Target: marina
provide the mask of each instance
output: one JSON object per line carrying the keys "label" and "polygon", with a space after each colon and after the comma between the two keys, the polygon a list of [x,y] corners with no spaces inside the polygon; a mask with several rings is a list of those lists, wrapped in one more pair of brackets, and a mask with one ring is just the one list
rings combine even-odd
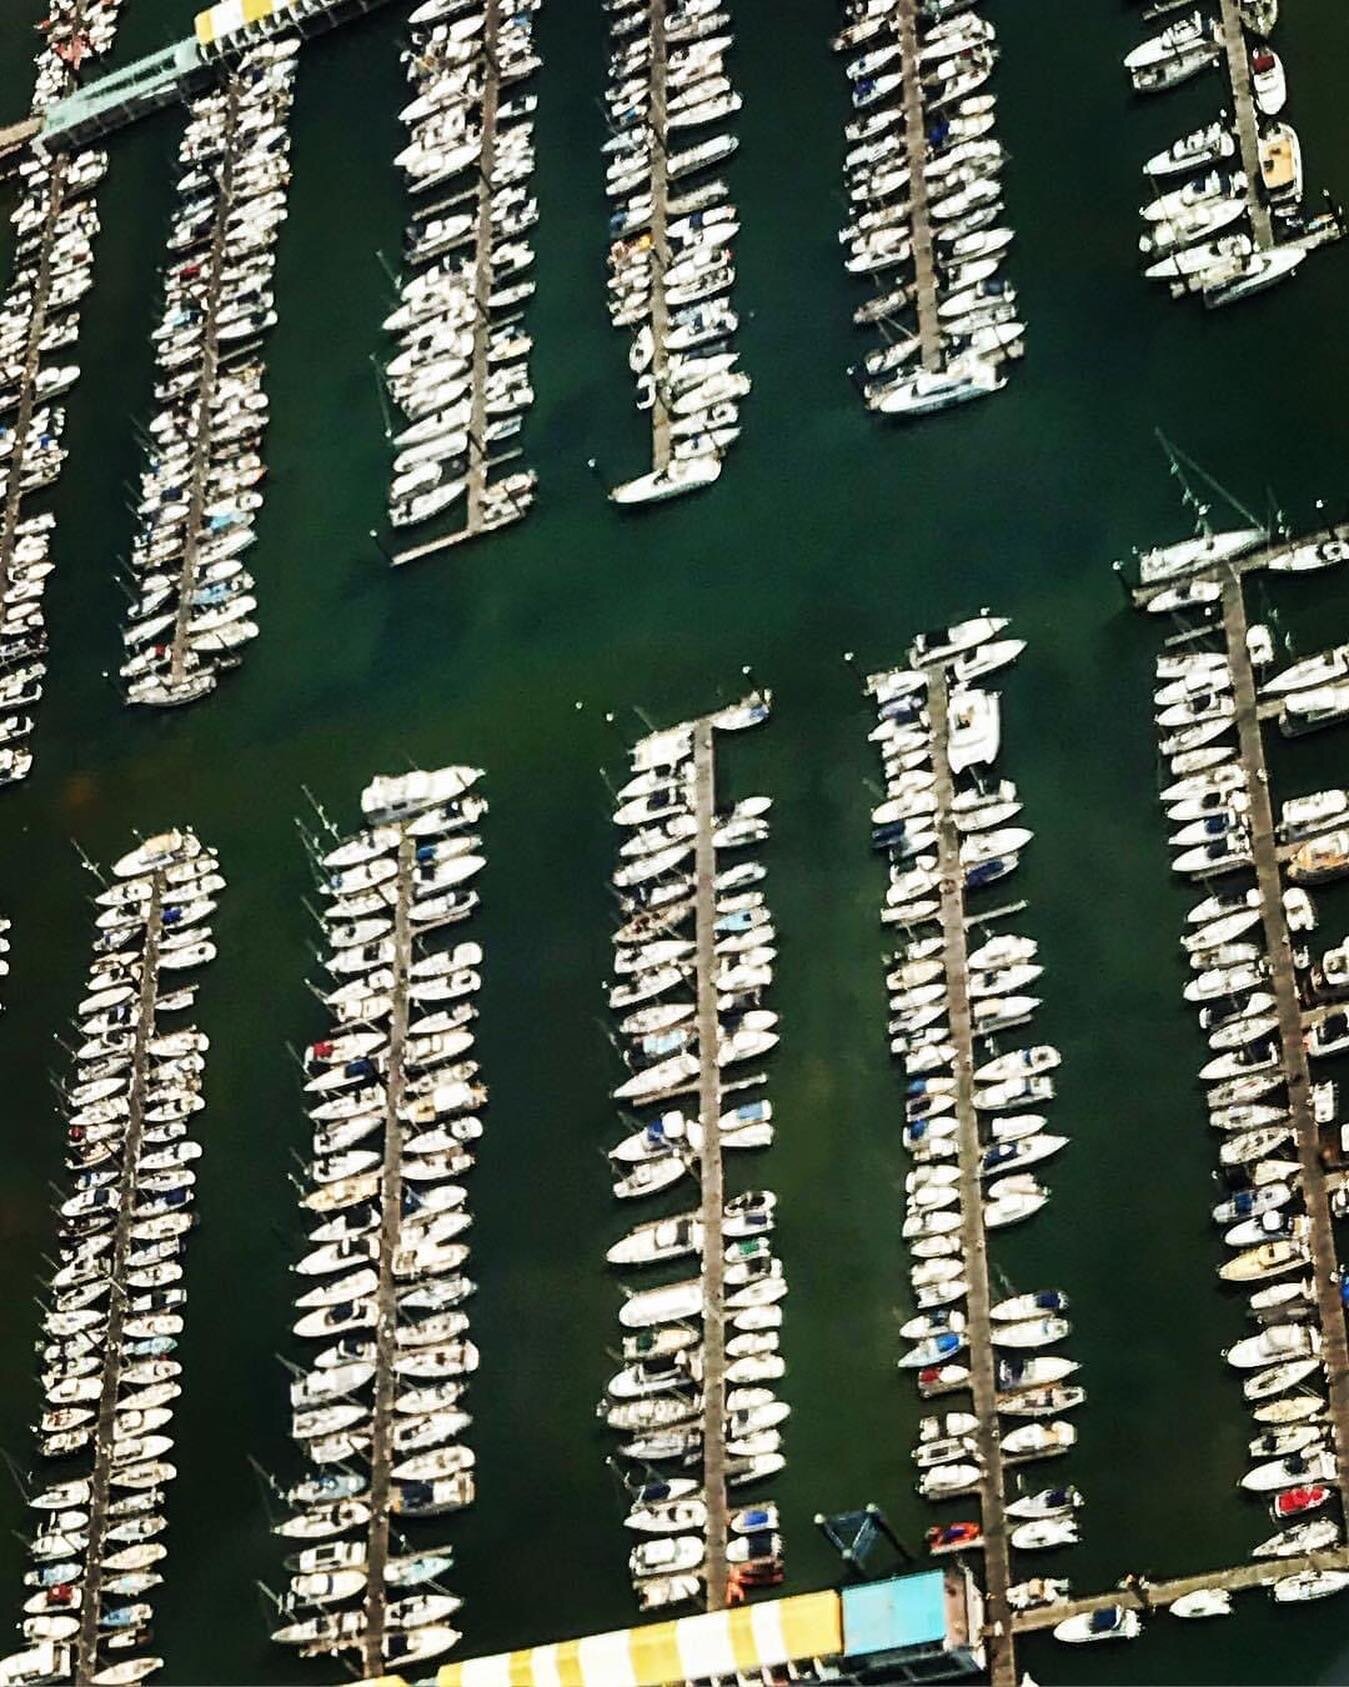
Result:
{"label": "marina", "polygon": [[737,366],[734,240],[741,224],[725,180],[708,174],[732,158],[739,140],[723,126],[743,105],[725,62],[735,40],[729,11],[681,0],[626,0],[609,9],[611,40],[606,96],[607,123],[605,190],[609,201],[608,308],[613,327],[632,332],[628,364],[636,380],[638,409],[650,416],[651,464],[650,471],[611,487],[609,499],[624,508],[662,501],[710,485],[720,476],[724,455],[740,434],[740,405],[751,388],[751,377]]}
{"label": "marina", "polygon": [[[1210,1274],[1225,1246],[1204,1220],[1218,1139],[1193,1109],[1194,1031],[1175,999],[1188,972],[1146,788],[1154,746],[1139,700],[1163,625],[1120,612],[1101,563],[1162,523],[1137,447],[1154,420],[1295,506],[1293,533],[1318,528],[1305,488],[1331,486],[1339,431],[1321,407],[1343,361],[1331,336],[1309,351],[1341,254],[1215,326],[1224,350],[1176,317],[1147,342],[1146,293],[1118,263],[1138,165],[1122,114],[1097,149],[1050,151],[1031,120],[1030,83],[1053,76],[1069,133],[1121,94],[1114,34],[1096,17],[1057,40],[1052,19],[999,13],[998,117],[1022,290],[1038,354],[996,406],[972,407],[948,429],[878,430],[837,378],[853,354],[836,242],[840,80],[824,20],[737,18],[738,343],[756,378],[754,425],[726,485],[637,526],[617,522],[583,464],[623,462],[623,353],[591,286],[606,15],[535,15],[540,53],[533,376],[528,449],[550,495],[491,547],[488,569],[373,570],[365,533],[381,521],[390,482],[370,361],[389,304],[374,251],[396,252],[406,207],[387,166],[399,147],[406,17],[393,9],[305,49],[293,120],[295,173],[268,354],[267,498],[248,565],[265,583],[264,626],[222,709],[122,712],[98,676],[117,665],[119,607],[107,562],[128,531],[122,488],[139,470],[127,416],[150,390],[158,264],[183,116],[169,112],[119,135],[101,195],[97,290],[87,299],[63,480],[48,491],[62,548],[47,607],[62,680],[42,701],[43,747],[2,851],[16,951],[3,1024],[13,1104],[5,1250],[13,1281],[27,1281],[50,1221],[30,1216],[60,1149],[24,1123],[44,1097],[49,1033],[75,984],[88,915],[63,854],[72,832],[101,861],[141,813],[170,801],[232,864],[210,1017],[212,1138],[183,1364],[226,1380],[184,1391],[152,1648],[171,1680],[320,1680],[335,1661],[270,1651],[251,1586],[306,1540],[277,1547],[243,1468],[243,1451],[288,1471],[286,1390],[268,1355],[288,1343],[288,1270],[295,1207],[285,1176],[295,1073],[284,1038],[303,1044],[308,931],[295,880],[290,819],[300,786],[354,796],[364,769],[432,765],[445,746],[473,746],[493,768],[492,892],[473,932],[491,949],[477,1056],[492,1076],[493,1165],[474,1189],[473,1332],[483,1360],[472,1386],[478,1505],[408,1529],[454,1535],[455,1658],[515,1650],[548,1635],[602,1634],[637,1618],[594,1407],[619,1297],[599,1258],[639,1203],[612,1202],[603,1160],[611,1048],[596,1032],[595,988],[610,971],[612,834],[594,775],[624,753],[603,715],[633,705],[662,724],[712,706],[707,675],[748,664],[777,691],[771,732],[716,740],[720,799],[771,790],[777,807],[763,860],[783,944],[768,1003],[792,1029],[773,1056],[772,1097],[790,1126],[759,1161],[779,1198],[774,1244],[792,1284],[790,1466],[772,1479],[789,1579],[715,1615],[771,1629],[774,1594],[826,1589],[851,1576],[809,1524],[816,1509],[879,1504],[911,1550],[935,1519],[979,1517],[977,1492],[935,1512],[912,1490],[920,1415],[970,1407],[894,1391],[905,1178],[875,965],[879,875],[861,847],[872,747],[845,645],[868,667],[891,660],[912,630],[992,601],[1032,643],[1004,692],[1018,786],[1038,831],[1012,889],[970,903],[1028,899],[1047,981],[1031,1038],[1063,1049],[1059,1105],[1075,1141],[1046,1177],[1061,1200],[1049,1223],[1004,1229],[989,1248],[1014,1289],[1063,1284],[1090,1398],[1071,1472],[1091,1499],[1079,1545],[1012,1572],[1074,1582],[1052,1625],[1016,1629],[1017,1664],[1038,1679],[1312,1678],[1333,1667],[1335,1601],[1291,1612],[1258,1588],[1225,1624],[1148,1619],[1135,1645],[1084,1653],[1047,1629],[1117,1604],[1107,1592],[1127,1566],[1169,1591],[1276,1530],[1235,1491],[1251,1428],[1214,1353],[1261,1330]],[[1343,572],[1247,581],[1248,612],[1281,653],[1264,678],[1341,637]],[[1275,797],[1337,787],[1334,706],[1257,693]],[[1337,39],[1313,1],[1279,28],[1306,145],[1332,181],[1341,168],[1317,122]],[[1314,894],[1321,924],[1291,938],[1333,982],[1344,928],[1333,885]],[[4,1330],[19,1380],[40,1314],[16,1295]],[[1335,1042],[1337,1001],[1318,984],[1301,1020]],[[124,51],[140,52],[164,20],[135,0]],[[788,111],[800,176],[768,180]],[[1028,929],[987,915],[966,935],[967,958],[993,933]],[[24,1462],[23,1398],[14,1399],[3,1441]],[[668,1211],[703,1216],[689,1174]],[[986,1574],[978,1547],[933,1562]],[[408,1680],[435,1676],[436,1658],[391,1669]],[[1275,844],[1287,872],[1305,841],[1290,833]],[[725,1191],[734,1200],[743,1160],[724,1153]],[[358,76],[365,122],[340,121]],[[1086,386],[1113,361],[1108,404]]]}
{"label": "marina", "polygon": [[[727,1197],[724,1153],[736,1147],[766,1148],[773,1136],[771,1103],[755,1094],[764,1078],[727,1075],[740,1062],[756,1062],[778,1042],[777,1015],[763,1005],[777,950],[764,894],[754,889],[764,870],[744,853],[768,838],[768,798],[753,797],[718,807],[716,736],[756,725],[768,716],[769,698],[757,694],[714,714],[653,733],[635,744],[614,818],[627,831],[614,877],[624,922],[615,938],[616,982],[609,994],[633,1073],[614,1092],[618,1101],[653,1107],[689,1097],[694,1107],[635,1116],[636,1127],[611,1154],[617,1196],[625,1201],[672,1189],[678,1198],[693,1175],[700,1185],[697,1212],[640,1222],[607,1253],[610,1264],[651,1266],[698,1257],[699,1276],[656,1288],[629,1289],[622,1312],[624,1368],[613,1377],[598,1413],[612,1428],[640,1433],[620,1449],[630,1528],[639,1538],[629,1561],[639,1605],[647,1611],[699,1601],[710,1612],[742,1603],[749,1590],[781,1582],[783,1551],[776,1504],[739,1495],[785,1468],[780,1428],[789,1411],[770,1386],[786,1369],[778,1348],[786,1281],[772,1244],[777,1196],[759,1189]],[[698,1471],[697,1478],[659,1474],[680,1467]]]}
{"label": "marina", "polygon": [[8,1678],[103,1683],[144,1679],[158,1670],[163,1660],[145,1652],[152,1640],[150,1591],[163,1581],[164,1491],[174,1478],[172,1424],[182,1365],[173,1357],[184,1322],[183,1249],[195,1220],[192,1210],[200,1146],[187,1133],[199,1109],[207,1039],[176,1017],[191,1006],[197,987],[176,977],[214,958],[209,920],[224,882],[214,857],[191,832],[174,831],[150,838],[118,860],[99,894],[94,954],[77,1020],[77,1065],[66,1087],[66,1162],[72,1191],[59,1205],[58,1263],[54,1265],[41,1354],[44,1411],[37,1427],[43,1468],[26,1500],[35,1513],[21,1633],[32,1649],[23,1665],[7,1659]]}
{"label": "marina", "polygon": [[499,473],[522,454],[517,441],[533,396],[529,378],[530,338],[523,313],[534,288],[528,232],[538,219],[538,203],[529,188],[534,166],[533,123],[536,95],[513,92],[538,69],[530,7],[508,12],[499,0],[488,0],[480,11],[457,0],[427,0],[411,13],[412,41],[405,56],[416,97],[402,112],[410,140],[398,159],[420,208],[406,230],[399,304],[383,326],[396,334],[396,351],[383,372],[388,399],[406,424],[390,441],[396,448],[387,516],[394,529],[423,528],[449,511],[462,512],[462,523],[439,536],[405,547],[391,558],[396,565],[417,561],[524,518],[533,503],[537,476],[529,469]]}
{"label": "marina", "polygon": [[994,135],[996,95],[985,91],[999,53],[993,26],[973,5],[950,6],[942,0],[895,0],[880,7],[858,2],[844,7],[845,26],[832,45],[846,54],[853,117],[846,126],[845,182],[852,219],[839,233],[848,272],[873,282],[873,296],[853,311],[856,325],[880,329],[883,339],[854,373],[868,408],[888,416],[919,417],[995,391],[1006,382],[1002,364],[1023,354],[1025,327],[1017,316],[1015,287],[998,273],[1014,232],[1003,223],[1000,175],[1005,150]]}
{"label": "marina", "polygon": [[1197,292],[1210,309],[1237,302],[1294,275],[1310,251],[1345,234],[1343,211],[1331,207],[1313,216],[1304,211],[1302,147],[1297,131],[1281,116],[1288,98],[1284,67],[1270,40],[1279,16],[1279,0],[1217,0],[1178,17],[1170,9],[1165,27],[1124,58],[1136,93],[1164,92],[1219,64],[1226,72],[1233,104],[1217,120],[1186,134],[1144,166],[1149,189],[1158,196],[1142,207],[1143,229],[1139,244],[1146,278],[1166,281],[1174,298]]}
{"label": "marina", "polygon": [[354,1652],[367,1679],[444,1655],[461,1637],[450,1621],[463,1602],[443,1585],[454,1560],[439,1519],[473,1505],[475,1455],[460,1437],[473,1421],[463,1402],[479,1358],[463,1305],[477,1286],[466,1273],[470,1219],[463,1177],[473,1166],[487,1092],[472,1057],[481,947],[471,941],[436,942],[474,914],[480,898],[471,884],[486,863],[475,826],[487,812],[476,767],[454,766],[375,779],[362,794],[363,829],[341,840],[332,830],[314,848],[316,873],[325,896],[326,968],[333,983],[314,990],[333,1014],[330,1033],[304,1051],[306,1105],[315,1134],[301,1206],[318,1219],[296,1270],[308,1287],[296,1297],[296,1337],[326,1343],[291,1374],[292,1431],[313,1471],[282,1492],[289,1510],[273,1531],[300,1549],[285,1560],[291,1574],[272,1639],[310,1656]]}

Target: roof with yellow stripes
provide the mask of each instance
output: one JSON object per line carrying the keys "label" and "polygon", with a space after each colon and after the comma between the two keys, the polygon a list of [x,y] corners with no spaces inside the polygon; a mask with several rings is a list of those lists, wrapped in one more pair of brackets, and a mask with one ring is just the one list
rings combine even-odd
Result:
{"label": "roof with yellow stripes", "polygon": [[445,1665],[437,1672],[437,1687],[666,1687],[692,1679],[722,1676],[785,1662],[840,1654],[843,1642],[839,1594],[825,1591],[517,1651]]}
{"label": "roof with yellow stripes", "polygon": [[277,13],[283,13],[291,10],[292,0],[221,0],[217,4],[198,14],[194,21],[194,30],[198,43],[204,47],[210,47],[252,24],[260,22]]}

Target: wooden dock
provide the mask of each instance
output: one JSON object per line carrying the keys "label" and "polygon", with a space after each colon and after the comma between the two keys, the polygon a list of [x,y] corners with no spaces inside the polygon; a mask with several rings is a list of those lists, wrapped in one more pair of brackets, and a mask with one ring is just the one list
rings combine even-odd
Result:
{"label": "wooden dock", "polygon": [[[1243,575],[1268,567],[1272,559],[1285,555],[1298,545],[1336,541],[1349,543],[1349,523],[1331,524],[1320,532],[1296,541],[1279,537],[1242,556],[1225,561],[1202,558],[1191,567],[1156,582],[1133,584],[1126,587],[1131,602],[1136,608],[1146,609],[1155,598],[1177,586],[1211,580],[1222,582],[1235,575]],[[1117,572],[1122,570],[1122,565],[1116,564]]]}
{"label": "wooden dock", "polygon": [[980,1168],[982,1150],[974,1101],[974,1031],[968,984],[967,922],[960,840],[953,807],[954,782],[949,755],[948,722],[949,681],[946,669],[934,665],[927,672],[927,702],[932,746],[944,962],[955,1080],[968,1349],[973,1410],[978,1422],[975,1438],[981,1470],[979,1494],[984,1543],[986,1610],[985,1638],[991,1687],[1015,1687],[1017,1676],[1007,1594],[1011,1576],[996,1387],[996,1366],[991,1337],[989,1273]]}
{"label": "wooden dock", "polygon": [[649,114],[652,269],[650,300],[650,324],[652,336],[652,356],[649,370],[654,386],[655,397],[651,412],[652,444],[652,469],[660,473],[668,468],[672,455],[667,385],[667,342],[669,317],[664,278],[671,258],[667,230],[669,187],[667,165],[668,128],[666,108],[668,71],[668,47],[665,28],[665,6],[654,2],[649,10],[650,54],[650,109]]}
{"label": "wooden dock", "polygon": [[221,356],[216,326],[223,288],[223,276],[229,220],[233,204],[232,185],[241,96],[237,79],[231,77],[226,86],[222,160],[214,226],[207,260],[208,278],[204,310],[201,371],[192,423],[193,449],[188,472],[188,510],[185,525],[175,620],[168,641],[171,651],[167,683],[179,686],[185,678],[189,651],[188,633],[197,581],[201,528],[207,501],[207,484],[211,466],[212,427],[211,420]]}
{"label": "wooden dock", "polygon": [[1302,1194],[1311,1225],[1310,1241],[1322,1343],[1322,1366],[1327,1380],[1336,1464],[1336,1478],[1345,1515],[1349,1517],[1349,1340],[1339,1286],[1339,1268],[1322,1155],[1322,1136],[1312,1110],[1312,1087],[1280,870],[1268,775],[1247,638],[1248,626],[1242,582],[1238,575],[1224,583],[1222,603],[1228,658],[1232,673],[1242,765],[1245,772],[1255,867],[1265,941],[1275,999],[1288,1100],[1302,1171]]}
{"label": "wooden dock", "polygon": [[0,172],[8,161],[17,158],[42,129],[42,119],[34,116],[0,128]]}
{"label": "wooden dock", "polygon": [[1265,1587],[1282,1578],[1311,1570],[1349,1570],[1349,1548],[1340,1547],[1315,1553],[1281,1559],[1266,1559],[1230,1568],[1147,1584],[1143,1590],[1122,1586],[1107,1592],[1015,1614],[1011,1621],[1017,1634],[1047,1629],[1071,1617],[1117,1606],[1141,1612],[1164,1609],[1185,1595],[1212,1588],[1232,1592]]}
{"label": "wooden dock", "polygon": [[907,156],[910,174],[910,218],[915,279],[915,303],[923,366],[933,373],[943,368],[942,338],[938,313],[937,284],[926,172],[928,151],[921,74],[917,20],[919,0],[898,0],[898,24]]}
{"label": "wooden dock", "polygon": [[715,771],[714,726],[706,717],[695,724],[693,736],[695,847],[695,951],[696,1005],[700,1062],[698,1099],[701,1134],[700,1168],[701,1192],[703,1327],[703,1481],[706,1508],[704,1568],[707,1610],[721,1610],[726,1603],[727,1581],[726,1417],[725,1403],[724,1178],[719,1126],[722,1092],[719,1056],[720,1035],[717,1002],[715,938]]}
{"label": "wooden dock", "polygon": [[1247,208],[1256,247],[1267,251],[1275,245],[1271,216],[1261,189],[1262,177],[1259,152],[1259,131],[1253,94],[1248,43],[1241,19],[1238,0],[1220,0],[1222,37],[1233,94],[1233,106],[1243,169],[1247,180]]}
{"label": "wooden dock", "polygon": [[367,1542],[368,1577],[364,1608],[366,1622],[362,1642],[362,1674],[371,1681],[386,1675],[383,1653],[387,1599],[385,1568],[389,1554],[389,1513],[396,1386],[397,1282],[393,1268],[401,1237],[403,1132],[399,1115],[404,1093],[404,1049],[409,1018],[409,980],[412,945],[410,913],[416,838],[405,828],[399,841],[397,895],[394,907],[394,953],[389,1034],[381,1194],[382,1212],[376,1297],[375,1374],[371,1422],[369,1505],[370,1513]]}
{"label": "wooden dock", "polygon": [[73,1644],[73,1680],[82,1687],[98,1673],[99,1620],[111,1473],[115,1457],[115,1422],[123,1372],[122,1345],[129,1298],[125,1283],[137,1176],[145,1124],[145,1104],[150,1062],[148,1046],[154,1035],[161,911],[164,891],[163,873],[155,872],[145,910],[145,936],[128,1094],[128,1120],[122,1148],[119,1184],[119,1207],[107,1272],[111,1283],[104,1350],[104,1368],[97,1412],[85,1558],[78,1631]]}

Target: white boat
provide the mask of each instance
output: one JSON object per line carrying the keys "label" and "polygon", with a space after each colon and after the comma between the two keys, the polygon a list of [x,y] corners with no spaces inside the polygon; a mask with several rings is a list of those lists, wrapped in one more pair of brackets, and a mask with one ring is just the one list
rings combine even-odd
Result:
{"label": "white boat", "polygon": [[1213,39],[1217,33],[1212,19],[1202,9],[1196,9],[1193,13],[1168,26],[1165,30],[1129,51],[1124,58],[1125,68],[1132,71],[1155,65],[1188,52],[1198,44]]}
{"label": "white boat", "polygon": [[1220,121],[1208,124],[1184,136],[1168,148],[1152,156],[1145,165],[1146,173],[1155,177],[1186,172],[1233,155],[1237,149],[1235,139],[1229,128]]}
{"label": "white boat", "polygon": [[675,457],[664,470],[656,470],[611,488],[609,495],[611,502],[626,507],[662,501],[711,484],[719,478],[722,466],[721,458],[713,455]]}
{"label": "white boat", "polygon": [[1018,1551],[1048,1550],[1075,1544],[1079,1538],[1078,1523],[1070,1516],[1032,1520],[1018,1524],[1010,1533],[1010,1544]]}
{"label": "white boat", "polygon": [[1313,1519],[1293,1526],[1267,1538],[1252,1549],[1252,1556],[1257,1558],[1298,1556],[1302,1554],[1323,1550],[1338,1545],[1340,1540],[1340,1526],[1331,1519]]}
{"label": "white boat", "polygon": [[1309,1570],[1294,1576],[1283,1578],[1275,1583],[1272,1590],[1273,1599],[1280,1603],[1304,1602],[1329,1596],[1349,1588],[1349,1572],[1341,1570]]}
{"label": "white boat", "polygon": [[1188,540],[1144,552],[1139,558],[1139,575],[1142,585],[1157,583],[1180,574],[1215,569],[1223,563],[1244,555],[1268,539],[1263,528],[1248,528],[1215,533],[1205,533]]}
{"label": "white boat", "polygon": [[1286,103],[1287,87],[1283,66],[1277,54],[1266,44],[1262,43],[1251,52],[1252,87],[1255,101],[1261,113],[1268,117],[1277,116]]}
{"label": "white boat", "polygon": [[1099,1641],[1137,1638],[1143,1628],[1138,1612],[1118,1606],[1109,1606],[1067,1618],[1055,1626],[1053,1632],[1055,1638],[1069,1644],[1093,1643]]}
{"label": "white boat", "polygon": [[1172,1615],[1184,1619],[1194,1619],[1224,1616],[1231,1614],[1231,1595],[1228,1590],[1219,1588],[1197,1589],[1173,1601],[1169,1608]]}

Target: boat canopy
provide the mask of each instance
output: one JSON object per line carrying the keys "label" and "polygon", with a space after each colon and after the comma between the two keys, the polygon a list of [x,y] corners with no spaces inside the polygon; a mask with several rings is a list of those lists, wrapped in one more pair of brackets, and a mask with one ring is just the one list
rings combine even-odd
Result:
{"label": "boat canopy", "polygon": [[447,1665],[438,1671],[437,1687],[658,1687],[673,1682],[730,1676],[796,1660],[837,1655],[843,1650],[839,1594],[827,1591],[778,1600]]}

